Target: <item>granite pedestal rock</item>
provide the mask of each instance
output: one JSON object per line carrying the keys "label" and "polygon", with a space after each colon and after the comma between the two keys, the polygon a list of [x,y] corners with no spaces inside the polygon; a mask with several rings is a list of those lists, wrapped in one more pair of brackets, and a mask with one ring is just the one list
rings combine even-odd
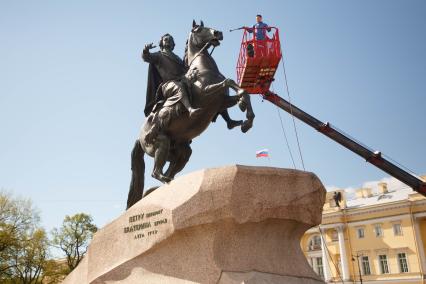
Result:
{"label": "granite pedestal rock", "polygon": [[307,262],[300,248],[300,239],[306,230],[321,223],[322,210],[326,192],[320,180],[312,173],[286,169],[235,165],[203,170],[180,177],[156,190],[133,206],[118,218],[97,232],[89,247],[88,252],[81,264],[62,282],[67,284],[102,283],[108,284],[153,283],[171,284],[188,283],[306,283],[324,283],[314,272]]}

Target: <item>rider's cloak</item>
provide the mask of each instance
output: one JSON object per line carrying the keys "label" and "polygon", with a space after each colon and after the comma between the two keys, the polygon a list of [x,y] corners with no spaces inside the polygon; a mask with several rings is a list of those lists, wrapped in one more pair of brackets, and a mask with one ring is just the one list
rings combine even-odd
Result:
{"label": "rider's cloak", "polygon": [[162,81],[163,81],[157,69],[153,63],[149,63],[148,74],[147,87],[146,96],[146,100],[144,112],[146,117],[150,114],[153,108],[157,101],[156,95],[157,91],[158,88]]}
{"label": "rider's cloak", "polygon": [[147,89],[146,96],[146,102],[144,112],[146,117],[150,114],[155,104],[163,98],[157,96],[157,91],[160,84],[168,81],[178,79],[186,73],[187,69],[182,60],[176,55],[172,52],[166,52],[160,51],[153,53],[149,54],[149,59],[143,60],[149,62],[148,75]]}

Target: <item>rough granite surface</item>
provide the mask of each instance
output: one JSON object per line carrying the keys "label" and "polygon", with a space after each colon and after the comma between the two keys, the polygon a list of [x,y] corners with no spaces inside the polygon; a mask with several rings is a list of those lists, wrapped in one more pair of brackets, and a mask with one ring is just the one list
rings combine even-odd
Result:
{"label": "rough granite surface", "polygon": [[240,283],[324,283],[313,271],[307,262],[300,248],[300,239],[306,230],[321,223],[322,209],[325,198],[325,188],[315,174],[296,170],[276,168],[234,165],[224,167],[201,170],[178,178],[154,191],[137,203],[115,220],[96,233],[82,262],[62,283],[69,284],[100,283],[117,284],[144,283],[216,283],[227,284]]}

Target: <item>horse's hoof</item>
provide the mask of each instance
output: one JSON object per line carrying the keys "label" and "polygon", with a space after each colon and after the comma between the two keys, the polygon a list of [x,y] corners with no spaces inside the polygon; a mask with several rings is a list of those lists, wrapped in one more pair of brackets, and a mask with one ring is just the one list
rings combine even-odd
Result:
{"label": "horse's hoof", "polygon": [[152,172],[151,176],[156,179],[160,181],[161,181],[160,178],[159,174],[158,174],[154,172]]}
{"label": "horse's hoof", "polygon": [[227,127],[228,129],[232,129],[243,124],[243,121],[241,120],[235,121],[237,120],[231,120],[227,122]]}
{"label": "horse's hoof", "polygon": [[172,180],[168,177],[167,177],[160,173],[154,172],[150,175],[154,178],[162,182],[163,183],[167,183],[171,181]]}
{"label": "horse's hoof", "polygon": [[247,103],[245,101],[241,100],[238,102],[238,105],[241,111],[244,112],[246,111],[247,107]]}
{"label": "horse's hoof", "polygon": [[251,127],[252,129],[253,123],[253,121],[251,120],[245,120],[241,127],[241,131],[244,133],[246,133]]}

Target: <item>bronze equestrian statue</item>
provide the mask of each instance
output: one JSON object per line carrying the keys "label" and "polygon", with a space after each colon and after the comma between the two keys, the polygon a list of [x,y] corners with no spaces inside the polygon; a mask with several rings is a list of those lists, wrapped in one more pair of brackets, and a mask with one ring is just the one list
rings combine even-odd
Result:
{"label": "bronze equestrian statue", "polygon": [[[240,109],[246,112],[246,120],[240,124],[242,132],[248,131],[252,127],[254,116],[249,95],[231,79],[227,79],[221,74],[215,61],[208,51],[209,46],[217,47],[223,39],[222,32],[204,26],[203,21],[198,25],[193,21],[192,29],[188,39],[185,57],[186,64],[180,64],[181,59],[172,52],[174,45],[173,38],[169,35],[163,36],[160,45],[161,51],[156,53],[149,53],[149,49],[153,48],[152,44],[146,45],[143,54],[143,59],[150,63],[146,106],[145,111],[147,117],[132,151],[131,160],[132,176],[127,203],[127,208],[129,208],[143,197],[145,163],[144,158],[145,153],[154,158],[154,167],[152,176],[164,183],[173,180],[176,174],[182,170],[188,161],[192,153],[190,145],[192,139],[200,135],[219,114],[226,117],[226,109],[238,104]],[[191,107],[201,111],[196,115],[190,115],[185,105],[179,101],[181,96],[189,95]],[[171,162],[167,170],[163,173],[163,168],[167,161]],[[229,88],[237,92],[235,96],[229,96]],[[171,104],[170,97],[179,98]],[[182,69],[186,71],[186,74],[181,74]]]}

